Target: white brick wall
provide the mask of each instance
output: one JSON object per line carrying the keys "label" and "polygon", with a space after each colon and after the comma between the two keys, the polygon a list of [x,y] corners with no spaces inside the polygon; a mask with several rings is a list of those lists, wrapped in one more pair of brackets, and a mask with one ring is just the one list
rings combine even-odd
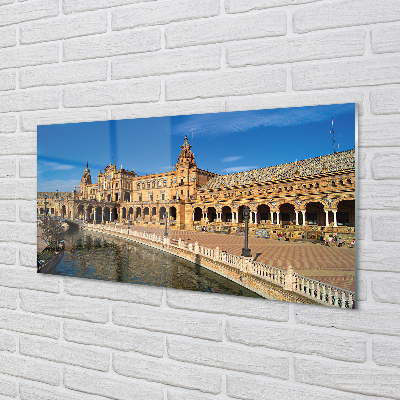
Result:
{"label": "white brick wall", "polygon": [[[399,255],[400,227],[400,1],[391,0],[0,0],[0,399],[91,400],[97,399],[206,400],[326,399],[331,400],[400,399],[400,259]],[[342,310],[194,292],[36,275],[36,232],[34,203],[36,198],[36,125],[46,124],[311,105],[355,101],[359,106],[359,310]]]}

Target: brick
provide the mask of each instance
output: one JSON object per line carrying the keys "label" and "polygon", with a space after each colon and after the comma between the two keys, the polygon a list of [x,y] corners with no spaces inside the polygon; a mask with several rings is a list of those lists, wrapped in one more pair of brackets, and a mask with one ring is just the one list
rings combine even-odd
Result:
{"label": "brick", "polygon": [[348,31],[330,34],[316,35],[286,39],[267,40],[248,43],[235,43],[227,47],[227,64],[232,67],[237,67],[251,65],[286,63],[302,61],[354,56],[364,54],[365,31],[361,30],[355,31]]}
{"label": "brick", "polygon": [[366,227],[367,219],[366,211],[359,210],[358,223],[358,240],[364,240],[365,238]]}
{"label": "brick", "polygon": [[167,27],[165,31],[166,43],[166,48],[182,47],[203,44],[207,44],[246,39],[276,36],[281,36],[286,34],[286,21],[287,17],[285,11],[274,11],[265,13],[253,14],[249,16],[230,16],[222,18],[188,23],[182,23]]}
{"label": "brick", "polygon": [[173,22],[199,18],[205,18],[218,15],[220,10],[220,5],[218,0],[200,0],[193,2],[190,0],[177,0],[175,1],[166,1],[159,3],[144,3],[131,8],[118,9],[112,13],[112,29],[115,30],[160,24],[166,24]]}
{"label": "brick", "polygon": [[35,268],[37,267],[37,247],[36,245],[33,247],[22,247],[19,249],[19,253],[20,265]]}
{"label": "brick", "polygon": [[363,86],[394,83],[400,83],[400,70],[398,66],[400,62],[400,58],[393,57],[383,59],[358,60],[350,61],[341,61],[318,63],[310,65],[300,65],[292,67],[292,84],[294,90],[304,90],[334,88],[343,87]]}
{"label": "brick", "polygon": [[399,335],[400,331],[400,312],[392,309],[377,307],[359,310],[340,309],[299,305],[295,305],[295,313],[296,323],[347,330],[390,335]]}
{"label": "brick", "polygon": [[107,400],[104,397],[94,396],[86,394],[82,395],[77,395],[73,392],[70,391],[63,388],[51,388],[50,390],[48,386],[44,387],[39,387],[31,384],[31,382],[20,382],[20,394],[21,400]]}
{"label": "brick", "polygon": [[214,47],[210,48],[204,48],[194,49],[190,51],[168,51],[160,53],[148,54],[140,55],[116,60],[112,62],[112,79],[119,79],[158,75],[169,74],[181,72],[189,72],[205,70],[216,70],[220,68],[221,49]]}
{"label": "brick", "polygon": [[[37,161],[36,157],[30,157],[28,158],[20,158],[19,163],[19,177],[22,178],[36,178],[37,176]],[[33,220],[32,216],[29,221],[30,222],[35,222],[33,221],[37,219],[36,218]],[[36,216],[36,204],[35,206],[35,218]]]}
{"label": "brick", "polygon": [[11,68],[19,68],[29,66],[47,64],[55,63],[59,61],[59,43],[51,43],[53,44],[20,46],[13,48],[0,50],[0,69]]}
{"label": "brick", "polygon": [[56,40],[61,40],[81,36],[103,33],[107,31],[107,15],[104,13],[98,13],[94,14],[87,14],[83,16],[78,16],[70,18],[59,18],[56,20],[41,22],[43,21],[23,25],[20,29],[19,39],[21,44],[39,43],[42,42]]}
{"label": "brick", "polygon": [[85,59],[107,57],[126,54],[140,53],[145,52],[159,50],[161,47],[161,36],[159,28],[137,31],[127,31],[99,36],[75,39],[71,39],[64,42],[64,61],[79,60]]}
{"label": "brick", "polygon": [[104,84],[93,86],[68,87],[64,89],[64,107],[79,107],[96,106],[129,103],[158,101],[160,96],[161,86],[159,80],[148,80],[144,81],[124,82],[121,83]]}
{"label": "brick", "polygon": [[[12,202],[8,201],[0,201],[0,221],[16,221],[16,204]],[[0,254],[0,264],[1,262],[2,257]],[[1,251],[0,249],[0,253],[1,255]]]}
{"label": "brick", "polygon": [[[37,232],[36,225],[23,223],[7,223],[0,225],[0,242],[13,242],[29,244],[36,244],[37,240]],[[0,185],[0,190],[5,186],[0,184]]]}
{"label": "brick", "polygon": [[400,367],[400,339],[382,338],[374,338],[372,342],[372,352],[373,360],[379,365],[383,366]]}
{"label": "brick", "polygon": [[396,25],[390,25],[388,26],[378,27],[371,29],[371,48],[373,53],[377,53],[400,52],[400,26]]}
{"label": "brick", "polygon": [[[16,258],[16,249],[11,247],[7,245],[3,245],[1,246],[0,247],[0,264],[13,265],[15,264]],[[12,204],[13,208],[16,206]]]}
{"label": "brick", "polygon": [[[365,396],[350,394],[333,390],[309,386],[301,385],[289,382],[262,378],[246,375],[241,375],[229,373],[227,375],[226,389],[228,396],[248,400],[274,400],[278,399],[285,400],[308,400],[311,398],[315,399],[334,400],[365,400]],[[181,400],[179,398],[175,400]]]}
{"label": "brick", "polygon": [[167,301],[169,306],[173,308],[186,309],[196,311],[240,316],[253,318],[264,319],[279,321],[288,321],[289,317],[289,305],[282,302],[270,301],[263,299],[256,299],[236,297],[229,298],[229,302],[225,295],[210,293],[195,293],[186,291],[167,289]]}
{"label": "brick", "polygon": [[163,288],[151,287],[144,285],[120,284],[122,283],[96,281],[77,279],[70,279],[68,278],[64,280],[64,289],[67,294],[78,296],[85,296],[106,299],[146,304],[157,306],[161,305],[162,294]]}
{"label": "brick", "polygon": [[400,265],[397,261],[398,244],[380,242],[376,243],[369,243],[359,242],[358,253],[358,257],[359,269],[377,271],[400,272]]}
{"label": "brick", "polygon": [[279,7],[289,5],[295,5],[308,3],[317,1],[319,0],[225,0],[225,9],[227,13],[237,13],[267,8],[274,7]]}
{"label": "brick", "polygon": [[131,356],[120,355],[115,353],[113,356],[113,367],[115,372],[122,375],[135,378],[144,379],[161,383],[185,388],[201,390],[201,391],[216,394],[221,392],[222,380],[222,374],[212,370],[197,367],[186,364],[173,362],[147,359]]}
{"label": "brick", "polygon": [[167,394],[168,392],[167,396],[168,400],[215,400],[215,396],[209,395],[211,396],[203,395],[205,394],[198,395],[198,392],[172,390],[168,389]]}
{"label": "brick", "polygon": [[177,334],[207,339],[218,341],[222,341],[222,327],[220,319],[216,318],[200,316],[192,314],[167,310],[158,308],[135,306],[116,305],[113,309],[113,322],[118,325]]}
{"label": "brick", "polygon": [[16,161],[15,159],[7,158],[0,158],[0,178],[15,178],[16,174]]}
{"label": "brick", "polygon": [[397,133],[397,130],[400,123],[400,116],[389,116],[391,117],[386,117],[363,119],[359,122],[359,146],[366,147],[379,147],[383,146],[387,147],[392,146],[400,146],[400,137]]}
{"label": "brick", "polygon": [[390,114],[396,114],[400,113],[400,91],[397,87],[395,88],[389,88],[373,90],[371,91],[369,96],[371,113],[375,115]]}
{"label": "brick", "polygon": [[389,214],[372,215],[372,220],[371,224],[372,232],[372,239],[378,241],[382,241],[395,242],[399,241],[400,229],[400,215],[395,213]]}
{"label": "brick", "polygon": [[358,301],[366,301],[367,299],[367,292],[368,294],[367,285],[367,279],[369,279],[365,275],[362,270],[358,270],[357,280],[356,287],[356,296]]}
{"label": "brick", "polygon": [[64,337],[66,341],[77,343],[104,347],[117,350],[126,351],[131,351],[162,358],[164,350],[163,335],[159,333],[155,333],[141,330],[115,328],[102,326],[91,323],[83,323],[72,321],[65,321],[63,328]]}
{"label": "brick", "polygon": [[26,135],[21,135],[10,137],[1,137],[2,145],[0,148],[0,155],[8,155],[31,154],[36,154],[36,137],[32,135]]}
{"label": "brick", "polygon": [[[14,71],[1,71],[0,74],[0,91],[3,91],[12,90],[16,88],[16,72]],[[0,56],[0,63],[1,61],[1,54]]]}
{"label": "brick", "polygon": [[[0,115],[0,133],[12,133],[16,131],[17,129],[17,123],[16,118],[15,116],[7,115]],[[4,140],[4,138],[1,139]]]}
{"label": "brick", "polygon": [[295,381],[313,385],[322,386],[334,389],[360,393],[367,395],[390,397],[399,399],[400,387],[400,372],[375,368],[360,366],[355,367],[343,362],[331,362],[312,359],[307,359],[295,358]]}
{"label": "brick", "polygon": [[286,87],[286,69],[270,69],[268,70],[259,70],[227,72],[204,75],[188,76],[184,76],[177,78],[168,78],[166,81],[166,100],[175,100],[201,98],[205,98],[219,96],[242,95],[284,91]]}
{"label": "brick", "polygon": [[82,300],[73,298],[47,294],[25,292],[21,294],[21,308],[26,311],[36,313],[40,313],[49,315],[82,320],[105,323],[108,321],[108,305],[103,302],[86,299]]}
{"label": "brick", "polygon": [[52,318],[46,318],[35,315],[32,315],[20,312],[3,310],[0,310],[0,329],[5,329],[18,332],[35,335],[54,338],[58,338],[60,333],[60,323]]}
{"label": "brick", "polygon": [[10,25],[32,20],[50,17],[57,16],[59,12],[58,0],[34,0],[21,3],[22,2],[16,3],[8,7],[2,8],[0,10],[0,26]]}
{"label": "brick", "polygon": [[43,86],[58,85],[89,82],[104,81],[107,79],[107,61],[102,61],[87,62],[83,63],[63,64],[53,66],[27,69],[20,72],[20,87],[25,88]]}
{"label": "brick", "polygon": [[182,338],[167,338],[167,345],[169,357],[175,360],[219,368],[245,372],[253,374],[259,374],[284,379],[289,379],[289,360],[288,356],[279,356],[271,354],[267,354],[259,351],[249,350],[228,345],[221,345],[211,344],[208,342],[192,341]]}
{"label": "brick", "polygon": [[367,171],[365,162],[366,156],[366,154],[360,151],[358,155],[358,178],[361,179],[365,179],[367,175]]}
{"label": "brick", "polygon": [[16,27],[8,27],[6,28],[0,29],[0,48],[15,46],[17,44],[16,35]]}
{"label": "brick", "polygon": [[16,0],[0,0],[0,5],[4,5],[9,4],[14,2]]}
{"label": "brick", "polygon": [[[17,299],[18,295],[17,291],[6,288],[0,287],[0,308],[7,308],[12,310],[16,310],[17,308]],[[0,312],[0,319],[2,318],[2,314]],[[4,268],[5,267],[1,267],[0,270]],[[1,323],[0,321],[0,325],[1,327]]]}
{"label": "brick", "polygon": [[372,173],[373,179],[398,179],[400,176],[400,152],[386,152],[384,153],[375,153],[372,162]]}
{"label": "brick", "polygon": [[396,0],[389,0],[382,3],[371,0],[344,0],[331,3],[318,4],[308,7],[303,7],[293,13],[293,30],[297,33],[302,33],[316,30],[377,23],[396,21],[400,19],[400,3]]}
{"label": "brick", "polygon": [[[12,200],[16,199],[29,200],[36,200],[36,181],[29,180],[18,180],[10,179],[5,181],[0,181],[0,200]],[[33,231],[32,227],[29,228],[29,234]],[[8,228],[5,225],[4,228]],[[15,229],[19,229],[16,226]],[[30,239],[28,242],[30,243]]]}
{"label": "brick", "polygon": [[0,351],[6,351],[11,353],[15,353],[16,351],[16,341],[15,336],[9,333],[5,332],[0,332]]}
{"label": "brick", "polygon": [[332,92],[327,90],[311,93],[296,93],[296,96],[285,94],[279,94],[272,96],[254,96],[242,98],[228,98],[226,101],[226,105],[225,110],[229,112],[234,111],[241,111],[265,109],[282,108],[337,104],[357,103],[359,115],[364,115],[363,104],[363,100],[364,94],[360,91],[348,91],[344,90]]}
{"label": "brick", "polygon": [[6,93],[0,94],[0,112],[11,112],[28,111],[59,108],[59,90],[52,88],[48,89],[35,90],[31,89],[27,90],[23,90],[13,93],[8,94]]}
{"label": "brick", "polygon": [[4,379],[1,376],[0,381],[0,394],[2,395],[11,397],[16,398],[18,394],[18,390],[17,385],[19,384],[15,381],[12,381]]}
{"label": "brick", "polygon": [[19,267],[2,267],[0,270],[0,285],[15,288],[35,290],[56,293],[60,293],[60,282],[58,277],[54,276],[48,276],[40,274],[33,270]]}
{"label": "brick", "polygon": [[371,287],[372,293],[375,301],[378,302],[400,304],[400,294],[399,290],[400,284],[400,278],[395,275],[391,276],[381,276],[372,278]]}
{"label": "brick", "polygon": [[12,355],[0,354],[0,373],[6,374],[27,379],[41,382],[56,386],[60,384],[60,371],[54,364],[35,360],[29,358]]}
{"label": "brick", "polygon": [[87,0],[83,2],[79,0],[65,0],[63,3],[63,10],[65,14],[68,14],[78,12],[94,10],[105,8],[138,3],[146,1],[156,1],[154,0]]}
{"label": "brick", "polygon": [[259,346],[291,352],[307,354],[316,354],[325,357],[347,361],[362,362],[366,361],[366,340],[357,336],[353,335],[336,334],[328,331],[324,332],[309,329],[299,328],[280,327],[268,325],[231,320],[227,322],[226,334],[228,340],[239,343],[251,346]]}
{"label": "brick", "polygon": [[184,115],[188,115],[221,112],[221,100],[208,100],[206,101],[185,101],[139,105],[131,105],[115,107],[111,111],[112,120],[113,119],[144,118],[165,116]]}
{"label": "brick", "polygon": [[110,356],[109,352],[90,348],[81,345],[61,343],[52,339],[45,339],[27,336],[21,336],[20,339],[19,348],[20,354],[32,357],[45,359],[56,362],[79,366],[85,368],[93,369],[107,372],[109,368],[109,362]]}
{"label": "brick", "polygon": [[107,110],[91,109],[82,110],[78,109],[76,110],[62,110],[42,112],[26,113],[22,113],[20,117],[21,119],[21,131],[36,131],[38,125],[64,124],[65,123],[90,122],[95,121],[103,121],[108,119],[108,114]]}
{"label": "brick", "polygon": [[70,389],[80,391],[91,394],[103,396],[117,400],[163,400],[164,398],[163,389],[161,385],[156,385],[129,380],[106,376],[105,374],[94,374],[70,368],[65,368],[64,373],[64,386]]}

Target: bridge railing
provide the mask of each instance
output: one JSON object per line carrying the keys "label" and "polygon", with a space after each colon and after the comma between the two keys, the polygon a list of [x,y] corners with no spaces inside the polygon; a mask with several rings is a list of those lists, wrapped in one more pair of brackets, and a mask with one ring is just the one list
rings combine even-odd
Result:
{"label": "bridge railing", "polygon": [[218,246],[214,249],[209,248],[199,245],[197,241],[194,243],[186,242],[180,238],[176,239],[157,235],[153,233],[125,229],[114,226],[104,226],[98,227],[90,225],[90,228],[97,231],[103,231],[129,235],[159,244],[171,249],[181,249],[207,258],[237,269],[242,272],[274,284],[285,290],[293,292],[322,304],[343,308],[355,308],[355,293],[350,291],[327,284],[295,273],[291,265],[285,270],[274,267],[243,257],[231,254],[220,250]]}

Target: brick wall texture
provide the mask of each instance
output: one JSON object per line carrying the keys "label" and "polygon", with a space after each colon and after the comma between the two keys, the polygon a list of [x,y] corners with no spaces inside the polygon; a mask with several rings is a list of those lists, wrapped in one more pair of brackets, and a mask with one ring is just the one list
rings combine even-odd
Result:
{"label": "brick wall texture", "polygon": [[[331,400],[400,399],[400,92],[400,0],[0,0],[0,399],[34,400],[108,400],[225,400],[326,399]],[[36,126],[46,124],[327,104],[353,102],[359,105],[359,199],[358,310],[345,310],[202,293],[40,275],[36,274],[36,221],[34,204],[36,196]]]}

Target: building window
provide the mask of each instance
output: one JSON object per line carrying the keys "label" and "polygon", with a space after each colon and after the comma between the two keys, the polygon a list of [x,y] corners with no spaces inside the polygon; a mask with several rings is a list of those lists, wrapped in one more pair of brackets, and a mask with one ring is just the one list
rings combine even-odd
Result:
{"label": "building window", "polygon": [[116,188],[118,188],[118,181],[116,184]]}
{"label": "building window", "polygon": [[163,200],[165,200],[165,195],[166,194],[162,193],[161,198]]}
{"label": "building window", "polygon": [[147,183],[147,188],[149,189],[151,186],[151,184],[149,180]]}
{"label": "building window", "polygon": [[157,184],[158,187],[161,187],[162,186],[162,182],[160,181],[158,181]]}
{"label": "building window", "polygon": [[165,180],[163,181],[164,187],[167,187],[167,180]]}
{"label": "building window", "polygon": [[152,181],[152,186],[154,189],[155,185],[155,181]]}
{"label": "building window", "polygon": [[142,188],[145,189],[145,182],[142,183]]}

